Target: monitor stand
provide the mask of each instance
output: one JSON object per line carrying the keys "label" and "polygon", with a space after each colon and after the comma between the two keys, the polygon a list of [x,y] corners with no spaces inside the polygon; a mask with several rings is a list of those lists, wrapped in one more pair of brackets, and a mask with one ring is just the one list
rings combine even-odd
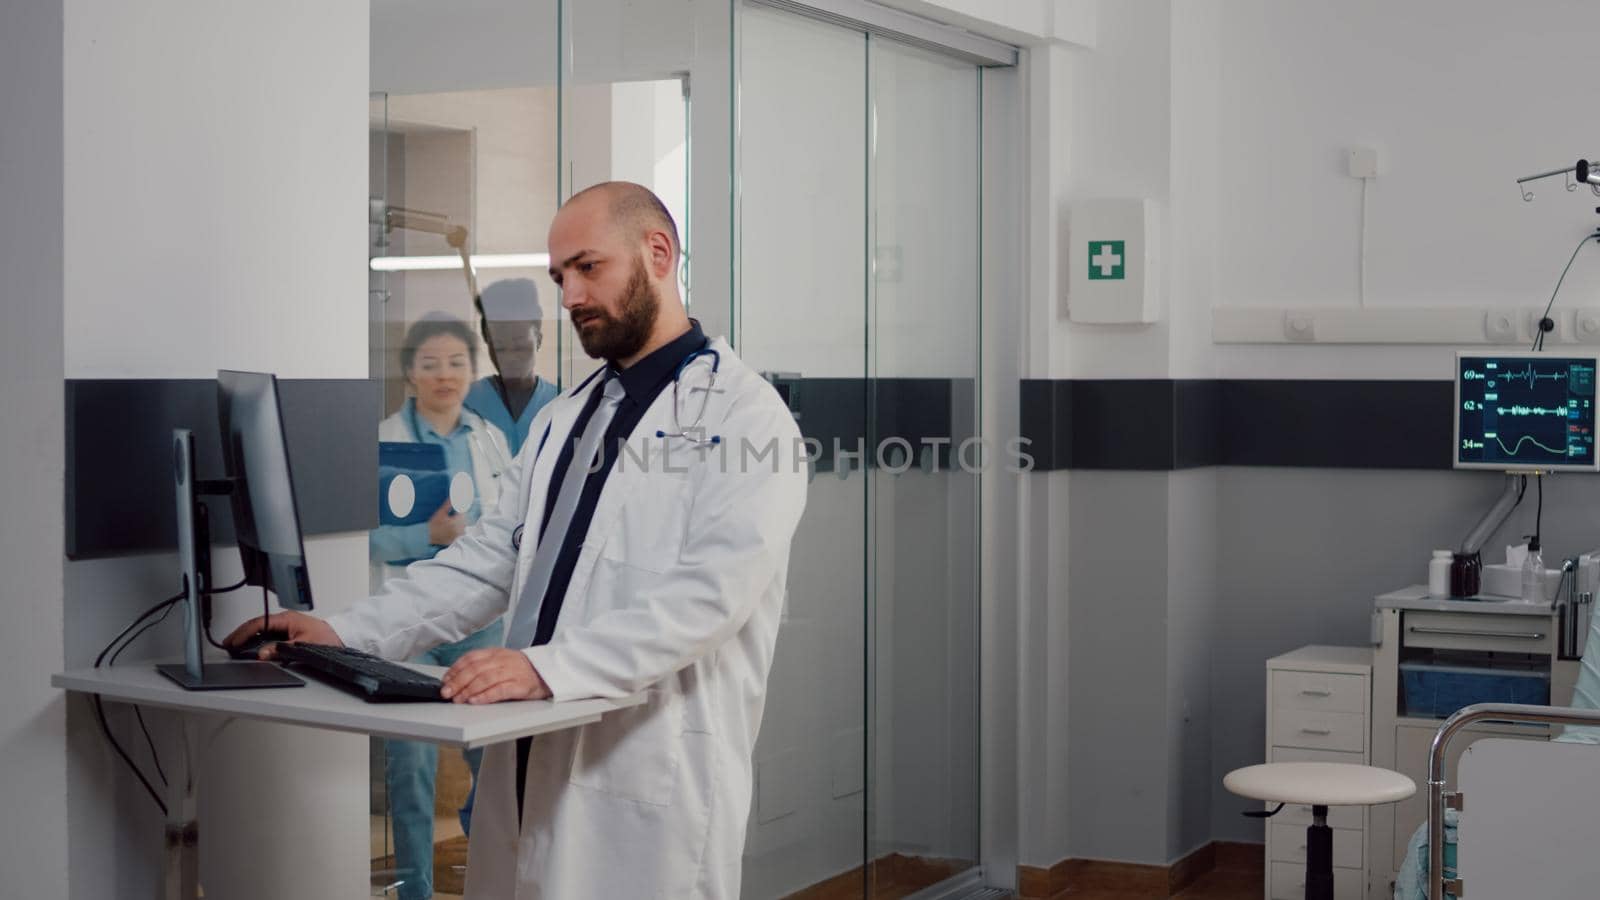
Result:
{"label": "monitor stand", "polygon": [[[206,662],[202,654],[205,605],[210,584],[210,534],[205,509],[198,501],[199,490],[195,478],[193,434],[187,429],[175,429],[173,433],[174,470],[178,544],[184,595],[184,663],[156,665],[157,671],[187,690],[222,690],[305,686],[303,680],[272,663],[260,661]],[[204,493],[225,493],[228,486],[210,487],[209,483]]]}
{"label": "monitor stand", "polygon": [[186,663],[157,664],[157,671],[185,689],[199,691],[262,688],[304,687],[305,681],[270,662],[256,661],[202,662],[199,677],[195,677]]}

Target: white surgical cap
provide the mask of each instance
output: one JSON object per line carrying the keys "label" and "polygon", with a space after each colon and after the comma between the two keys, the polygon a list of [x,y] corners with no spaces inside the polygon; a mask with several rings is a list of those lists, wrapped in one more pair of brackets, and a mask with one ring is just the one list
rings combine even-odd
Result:
{"label": "white surgical cap", "polygon": [[488,285],[481,294],[483,316],[490,322],[534,322],[543,320],[536,283],[529,279],[505,279]]}

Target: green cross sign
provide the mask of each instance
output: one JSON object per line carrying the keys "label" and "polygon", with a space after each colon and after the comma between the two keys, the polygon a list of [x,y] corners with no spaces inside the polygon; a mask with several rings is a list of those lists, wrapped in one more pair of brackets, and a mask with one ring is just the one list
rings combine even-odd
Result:
{"label": "green cross sign", "polygon": [[1088,241],[1089,262],[1088,273],[1089,280],[1121,280],[1125,278],[1125,241]]}

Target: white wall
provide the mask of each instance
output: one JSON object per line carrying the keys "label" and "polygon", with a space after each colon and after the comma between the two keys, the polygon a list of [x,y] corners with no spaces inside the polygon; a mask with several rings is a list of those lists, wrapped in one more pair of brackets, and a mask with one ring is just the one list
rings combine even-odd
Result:
{"label": "white wall", "polygon": [[[1216,6],[1210,41],[1227,64],[1214,73],[1220,94],[1231,99],[1216,112],[1228,145],[1212,175],[1223,192],[1210,219],[1217,234],[1218,305],[1358,308],[1361,182],[1344,174],[1339,153],[1355,143],[1377,147],[1388,170],[1369,185],[1367,308],[1543,306],[1577,240],[1600,223],[1593,211],[1600,200],[1586,190],[1568,194],[1558,178],[1531,185],[1537,200],[1525,204],[1513,180],[1597,154],[1589,61],[1600,33],[1591,4],[1577,0],[1546,0],[1513,6],[1428,0],[1399,7],[1373,0],[1327,5],[1249,1]],[[1219,368],[1230,377],[1441,377],[1451,348],[1231,347],[1218,347]],[[1600,263],[1590,247],[1569,274],[1557,307],[1600,306]],[[1192,39],[1175,31],[1175,45]]]}
{"label": "white wall", "polygon": [[1231,157],[1232,138],[1220,124],[1220,110],[1232,104],[1231,96],[1223,93],[1218,80],[1226,62],[1217,32],[1223,27],[1211,4],[1175,3],[1171,10],[1171,151],[1167,167],[1169,183],[1163,276],[1169,345],[1168,376],[1175,378],[1208,378],[1216,376],[1216,350],[1211,341],[1211,312],[1223,283],[1218,273],[1233,274],[1218,262],[1218,246],[1231,239],[1214,225],[1213,216],[1232,197],[1227,185],[1214,176],[1221,160]]}
{"label": "white wall", "polygon": [[[1046,587],[1045,621],[1065,619],[1065,690],[1045,704],[1064,719],[1065,753],[1052,753],[1043,773],[1064,772],[1063,827],[1052,827],[1048,809],[1023,818],[1042,830],[1022,835],[1025,863],[1045,867],[1070,856],[1159,864],[1171,862],[1209,839],[1211,714],[1209,617],[1216,601],[1209,524],[1216,515],[1215,475],[1204,472],[1076,472],[1027,475],[1037,502],[1062,505],[1068,512],[1041,511],[1029,516],[1040,552],[1028,565]],[[1187,180],[1189,169],[1209,158],[1180,159],[1173,148],[1179,135],[1198,145],[1207,125],[1201,116],[1180,117],[1178,102],[1200,107],[1212,93],[1174,70],[1173,3],[1100,4],[1094,14],[1093,46],[1051,47],[1029,53],[1036,133],[1029,147],[1035,158],[1031,245],[1035,278],[1029,301],[1036,335],[1029,343],[1029,376],[1058,378],[1191,378],[1209,369],[1211,347],[1193,336],[1210,332],[1204,246],[1186,243],[1208,190]],[[1093,326],[1071,322],[1063,292],[1069,250],[1078,239],[1067,225],[1074,202],[1091,197],[1137,197],[1155,200],[1163,249],[1158,277],[1161,319],[1153,325]],[[1064,568],[1066,578],[1051,579],[1047,567]]]}
{"label": "white wall", "polygon": [[1020,45],[1031,44],[1054,36],[1058,21],[1065,25],[1073,22],[1075,14],[1071,7],[1078,4],[1077,0],[886,0],[883,4],[940,22],[969,29],[979,34]]}
{"label": "white wall", "polygon": [[[270,369],[285,377],[365,377],[366,361],[350,352],[365,345],[364,227],[345,210],[350,202],[365,208],[366,38],[365,4],[327,5],[305,2],[268,6],[238,2],[195,7],[172,0],[138,5],[76,0],[66,5],[65,83],[66,377],[211,377],[218,367]],[[342,140],[359,133],[359,146]]]}
{"label": "white wall", "polygon": [[442,5],[431,0],[383,0],[372,5],[370,74],[372,89],[401,94],[554,85],[558,76],[558,0],[531,0],[509,4],[501,0],[466,0]]}
{"label": "white wall", "polygon": [[[1098,43],[1094,49],[1076,49],[1064,54],[1061,87],[1049,114],[1063,119],[1062,148],[1052,148],[1056,165],[1064,166],[1064,195],[1054,213],[1064,218],[1052,253],[1063,254],[1083,236],[1073,236],[1064,221],[1075,200],[1097,197],[1142,197],[1168,207],[1171,128],[1170,13],[1168,0],[1141,0],[1135,3],[1103,5],[1098,20]],[[1034,297],[1036,303],[1051,303],[1058,316],[1052,334],[1049,370],[1054,377],[1104,378],[1163,377],[1170,371],[1169,340],[1174,321],[1165,313],[1156,324],[1137,326],[1087,326],[1066,321],[1061,293],[1051,297]]]}
{"label": "white wall", "polygon": [[[1214,177],[1227,188],[1229,202],[1217,210],[1219,271],[1227,272],[1226,303],[1244,305],[1354,305],[1357,293],[1360,181],[1344,174],[1340,152],[1355,143],[1379,147],[1389,170],[1370,186],[1369,305],[1492,305],[1547,296],[1567,250],[1595,223],[1593,195],[1566,196],[1559,179],[1535,185],[1538,201],[1524,204],[1512,181],[1518,176],[1566,165],[1596,149],[1590,60],[1598,33],[1593,4],[1577,0],[1546,0],[1514,6],[1428,0],[1399,7],[1376,0],[1325,5],[1248,0],[1215,7],[1216,37],[1229,64],[1218,70],[1221,93],[1237,100],[1218,109],[1230,145]],[[1600,284],[1600,264],[1574,272],[1567,289],[1593,297]]]}
{"label": "white wall", "polygon": [[[64,374],[70,378],[211,377],[219,367],[260,368],[291,378],[365,378],[367,371],[367,307],[364,269],[367,166],[367,4],[229,2],[198,5],[171,0],[133,5],[92,0],[65,3],[63,117]],[[202,772],[202,874],[209,891],[233,898],[364,894],[368,867],[365,738],[234,725]],[[155,892],[161,862],[159,816],[108,751],[81,703],[72,705],[68,719],[70,896],[88,898]],[[65,564],[64,623],[69,645],[54,665],[84,666],[119,623],[170,592],[173,558],[153,556]],[[365,591],[365,535],[309,540],[307,552],[320,607],[334,610]],[[126,662],[173,650],[170,633],[129,651]],[[152,721],[170,767],[177,765],[170,722]],[[245,605],[221,602],[219,628],[248,613]],[[227,794],[225,788],[264,782],[271,796]],[[298,861],[268,870],[246,863],[262,857]],[[220,552],[219,579],[234,561]],[[69,895],[59,884],[45,896]]]}
{"label": "white wall", "polygon": [[[1035,377],[1443,378],[1451,347],[1219,346],[1210,341],[1211,310],[1231,306],[1358,308],[1361,183],[1343,173],[1341,151],[1355,143],[1378,147],[1387,171],[1369,186],[1367,308],[1542,305],[1577,239],[1595,227],[1596,197],[1548,181],[1524,204],[1513,179],[1595,154],[1586,65],[1600,32],[1585,4],[1552,0],[1516,7],[1426,3],[1180,3],[1096,3],[1090,47],[1055,46],[1030,52],[1032,209],[1029,374]],[[1168,862],[1205,837],[1259,837],[1217,785],[1223,771],[1260,759],[1259,672],[1266,657],[1312,640],[1359,643],[1371,592],[1408,580],[1418,543],[1437,542],[1441,522],[1463,520],[1492,490],[1469,474],[1243,470],[1168,473],[1073,473],[1039,478],[1035,496],[1070,508],[1070,541],[1060,542],[1048,513],[1031,515],[1032,547],[1067,547],[1070,586],[1049,599],[1071,609],[1068,760],[1072,853]],[[1124,648],[1141,664],[1117,695],[1137,706],[1146,686],[1164,696],[1154,740],[1165,741],[1166,810],[1116,780],[1095,777],[1109,748],[1137,743],[1125,733],[1096,732],[1098,696],[1081,680],[1132,662],[1083,656],[1099,646],[1083,629],[1122,625],[1106,619],[1116,556],[1096,530],[1136,536],[1139,522],[1149,525],[1145,564],[1164,567],[1164,648],[1149,652],[1130,636]],[[1058,288],[1071,200],[1092,195],[1149,195],[1163,204],[1165,241],[1162,322],[1146,327],[1084,327],[1068,322]],[[1600,265],[1591,248],[1574,267],[1556,308],[1599,305]],[[1291,573],[1325,579],[1340,576],[1312,599],[1287,600]],[[1159,813],[1166,830],[1159,847],[1128,830],[1129,819]],[[1319,563],[1355,528],[1378,549]],[[1044,562],[1029,560],[1034,583],[1048,583]],[[1427,518],[1433,538],[1416,538],[1417,516]],[[1038,849],[1030,863],[1061,859]]]}
{"label": "white wall", "polygon": [[12,511],[0,519],[0,606],[7,618],[0,634],[0,738],[0,791],[11,811],[0,846],[0,871],[11,897],[61,897],[68,873],[67,765],[63,752],[67,704],[46,678],[61,666],[63,633],[61,556],[63,552],[63,469],[64,461],[61,321],[62,245],[62,5],[41,0],[0,5],[0,130],[0,305],[0,412],[8,424],[0,430],[0,507]]}
{"label": "white wall", "polygon": [[[1517,6],[1423,2],[1401,6],[1366,1],[1333,5],[1247,2],[1173,9],[1174,187],[1213,184],[1213,197],[1194,190],[1188,227],[1174,235],[1194,259],[1214,261],[1187,283],[1214,306],[1359,308],[1360,182],[1344,174],[1339,152],[1354,143],[1378,147],[1388,170],[1369,186],[1367,308],[1543,305],[1577,239],[1598,224],[1592,193],[1564,191],[1559,178],[1532,186],[1537,200],[1524,204],[1513,179],[1596,153],[1585,63],[1600,36],[1589,4],[1551,0]],[[1216,838],[1259,840],[1260,826],[1236,815],[1239,805],[1219,787],[1224,772],[1262,759],[1264,658],[1310,642],[1363,644],[1372,594],[1422,580],[1422,554],[1436,546],[1452,546],[1498,491],[1498,475],[1439,472],[1223,469],[1218,472],[1216,653],[1213,662],[1212,833]],[[1216,375],[1246,378],[1445,378],[1454,348],[1446,346],[1220,346],[1210,348]],[[1588,479],[1566,478],[1551,483],[1545,528],[1570,554],[1595,543]],[[1556,308],[1600,305],[1600,263],[1589,248],[1572,267]],[[1527,530],[1524,511],[1491,546]]]}

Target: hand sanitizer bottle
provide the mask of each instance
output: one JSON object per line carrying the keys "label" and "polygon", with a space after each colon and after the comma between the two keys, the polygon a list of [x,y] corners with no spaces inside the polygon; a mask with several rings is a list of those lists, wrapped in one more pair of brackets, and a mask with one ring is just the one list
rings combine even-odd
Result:
{"label": "hand sanitizer bottle", "polygon": [[1544,569],[1538,536],[1530,536],[1527,555],[1522,570],[1521,600],[1525,603],[1547,604],[1548,600],[1544,595],[1542,584]]}

